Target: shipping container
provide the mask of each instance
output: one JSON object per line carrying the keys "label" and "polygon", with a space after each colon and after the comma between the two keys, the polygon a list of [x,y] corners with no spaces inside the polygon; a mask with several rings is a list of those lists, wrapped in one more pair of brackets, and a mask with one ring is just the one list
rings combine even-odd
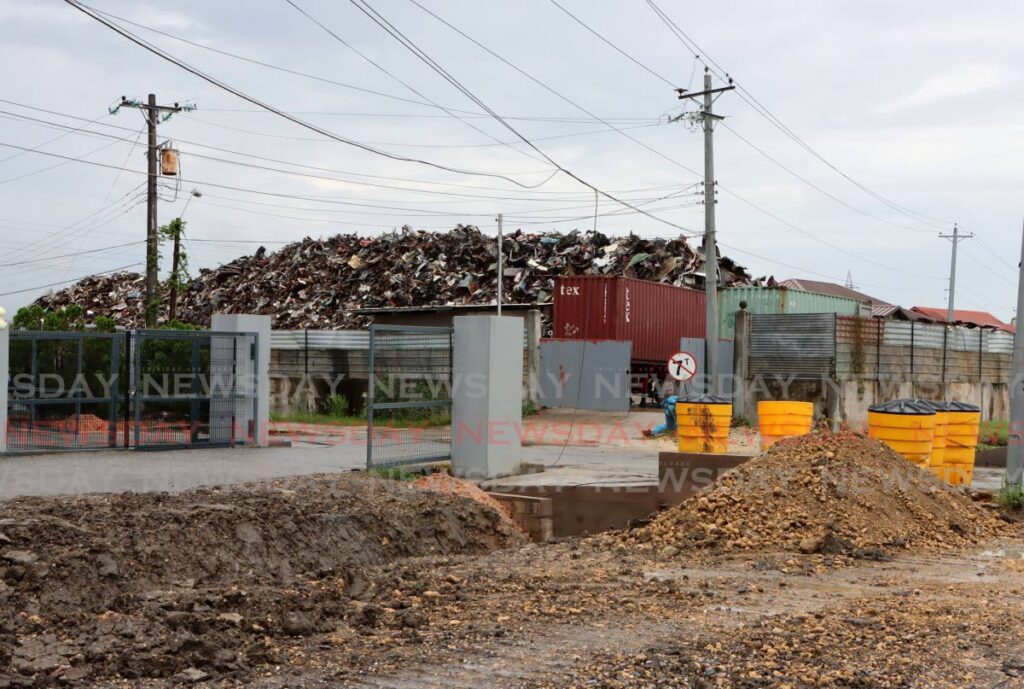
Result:
{"label": "shipping container", "polygon": [[553,337],[575,339],[627,340],[632,342],[632,360],[663,363],[678,350],[681,337],[703,338],[705,333],[705,292],[660,283],[613,276],[588,276],[556,277],[553,313]]}
{"label": "shipping container", "polygon": [[870,315],[870,304],[852,299],[780,287],[743,286],[718,290],[719,325],[719,337],[723,339],[735,339],[735,314],[740,308],[740,302],[746,301],[746,310],[753,314],[805,314],[828,313],[847,316]]}

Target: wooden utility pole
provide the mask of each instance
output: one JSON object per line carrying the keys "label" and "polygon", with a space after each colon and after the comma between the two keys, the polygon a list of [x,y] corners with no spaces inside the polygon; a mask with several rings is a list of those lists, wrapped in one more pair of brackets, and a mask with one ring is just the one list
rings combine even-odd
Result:
{"label": "wooden utility pole", "polygon": [[161,113],[165,113],[163,119],[183,109],[176,103],[172,106],[157,105],[155,94],[149,94],[146,104],[123,97],[118,107],[133,107],[142,111],[148,127],[148,146],[147,155],[148,165],[147,198],[146,257],[145,303],[145,322],[147,327],[154,327],[157,321],[159,269],[159,248],[157,203],[158,157],[157,126],[161,119]]}

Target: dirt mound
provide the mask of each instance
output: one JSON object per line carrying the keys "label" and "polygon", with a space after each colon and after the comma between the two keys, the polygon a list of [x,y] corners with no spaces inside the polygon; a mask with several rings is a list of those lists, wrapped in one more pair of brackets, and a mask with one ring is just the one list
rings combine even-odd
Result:
{"label": "dirt mound", "polygon": [[470,482],[462,480],[445,473],[438,472],[420,478],[413,482],[414,486],[421,489],[451,495],[457,495],[469,498],[487,506],[496,511],[515,528],[519,529],[512,520],[512,516],[507,508],[476,485]]}
{"label": "dirt mound", "polygon": [[671,555],[680,550],[738,551],[756,549],[777,549],[871,558],[885,558],[889,549],[939,550],[966,546],[1001,532],[1005,525],[958,490],[952,489],[896,454],[882,443],[851,433],[817,434],[780,441],[763,454],[727,474],[686,502],[665,512],[643,528],[624,534],[623,539]]}
{"label": "dirt mound", "polygon": [[294,479],[222,489],[201,489],[178,494],[134,494],[22,499],[0,504],[0,669],[0,686],[29,679],[37,685],[116,674],[129,678],[172,675],[190,669],[244,675],[253,663],[283,662],[272,653],[274,637],[303,635],[370,623],[375,614],[362,601],[376,586],[367,570],[409,556],[478,553],[526,541],[494,511],[468,499],[419,490],[405,483],[351,475]]}

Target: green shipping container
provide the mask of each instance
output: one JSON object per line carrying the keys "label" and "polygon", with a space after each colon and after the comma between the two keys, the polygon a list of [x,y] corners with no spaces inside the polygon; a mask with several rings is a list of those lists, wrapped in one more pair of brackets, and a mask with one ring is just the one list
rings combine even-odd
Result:
{"label": "green shipping container", "polygon": [[724,339],[735,339],[735,314],[740,308],[740,302],[746,301],[746,310],[753,314],[792,314],[833,313],[840,315],[852,316],[870,314],[870,308],[863,302],[846,298],[809,292],[781,287],[766,287],[749,286],[723,289],[718,291],[719,327],[719,338]]}

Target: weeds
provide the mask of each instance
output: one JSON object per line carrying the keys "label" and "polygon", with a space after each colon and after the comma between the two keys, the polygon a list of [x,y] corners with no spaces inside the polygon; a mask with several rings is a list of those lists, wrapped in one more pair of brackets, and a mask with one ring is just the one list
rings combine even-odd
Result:
{"label": "weeds", "polygon": [[1011,486],[1005,482],[996,497],[996,500],[1000,507],[1008,511],[1020,512],[1024,511],[1024,487],[1019,485]]}

